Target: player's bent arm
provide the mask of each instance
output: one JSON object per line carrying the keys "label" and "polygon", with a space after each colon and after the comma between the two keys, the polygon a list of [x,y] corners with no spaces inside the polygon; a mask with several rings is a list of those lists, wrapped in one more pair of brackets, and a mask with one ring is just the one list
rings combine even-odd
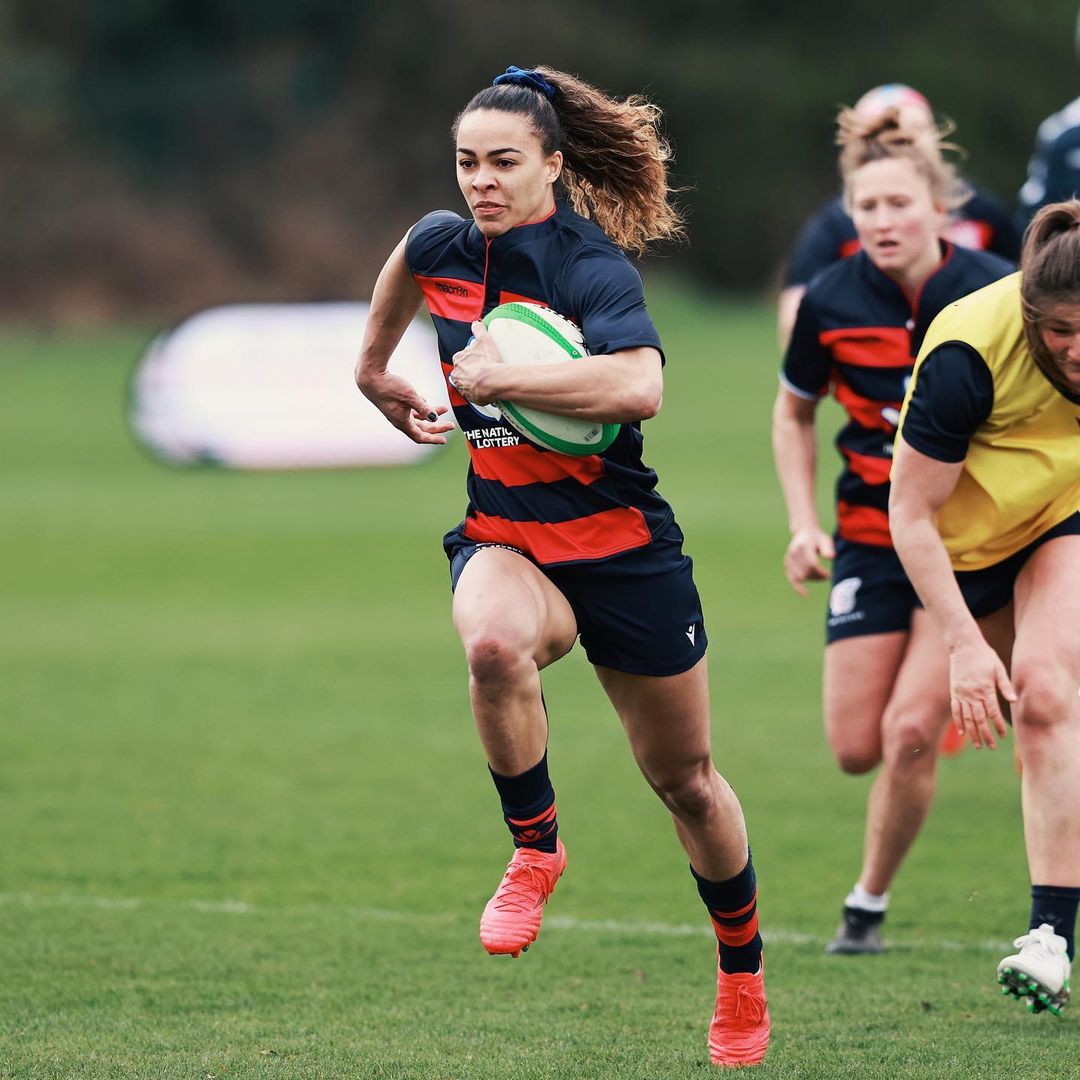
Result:
{"label": "player's bent arm", "polygon": [[781,352],[786,350],[791,337],[799,306],[806,289],[806,285],[794,285],[784,288],[780,293],[777,304],[778,339]]}
{"label": "player's bent arm", "polygon": [[926,609],[941,631],[950,650],[981,635],[975,621],[968,610],[955,579],[947,551],[937,528],[936,515],[955,488],[963,468],[963,462],[946,462],[921,454],[898,435],[894,445],[889,512],[890,529],[894,545],[907,574]]}
{"label": "player's bent arm", "polygon": [[801,397],[781,384],[773,407],[772,438],[775,464],[787,508],[791,538],[784,555],[785,574],[796,592],[804,596],[808,594],[802,583],[808,580],[825,580],[829,572],[819,561],[820,557],[833,558],[833,539],[820,528],[815,499],[815,480],[817,456],[817,440],[815,422],[818,399]]}
{"label": "player's bent arm", "polygon": [[790,530],[793,534],[804,529],[817,529],[819,525],[814,493],[817,456],[817,439],[815,421],[818,400],[799,397],[781,384],[778,390],[772,413],[772,443],[775,463],[788,512]]}
{"label": "player's bent arm", "polygon": [[355,374],[357,386],[392,424],[418,443],[445,443],[445,433],[453,428],[452,422],[438,419],[448,409],[443,405],[433,406],[406,380],[388,371],[387,363],[422,303],[422,293],[408,268],[405,257],[406,235],[391,253],[376,281]]}
{"label": "player's bent arm", "polygon": [[657,349],[646,346],[621,350],[610,354],[590,355],[572,363],[548,364],[531,366],[503,364],[493,341],[482,323],[473,323],[475,341],[455,356],[454,385],[467,399],[479,405],[502,400],[555,414],[606,423],[626,423],[652,418],[658,412],[662,401],[663,385],[661,357]]}
{"label": "player's bent arm", "polygon": [[417,312],[422,301],[422,293],[409,271],[405,258],[406,235],[397,245],[382,268],[375,284],[356,370],[356,381],[361,390],[373,385],[385,374],[390,357]]}
{"label": "player's bent arm", "polygon": [[915,450],[901,436],[896,440],[890,503],[890,527],[895,548],[915,589],[946,642],[950,661],[950,694],[952,718],[962,733],[969,732],[976,746],[996,747],[995,732],[1002,737],[1008,731],[998,700],[999,693],[1008,702],[1017,699],[1001,660],[983,637],[962,596],[936,524],[936,515],[955,487],[964,464],[938,461]]}

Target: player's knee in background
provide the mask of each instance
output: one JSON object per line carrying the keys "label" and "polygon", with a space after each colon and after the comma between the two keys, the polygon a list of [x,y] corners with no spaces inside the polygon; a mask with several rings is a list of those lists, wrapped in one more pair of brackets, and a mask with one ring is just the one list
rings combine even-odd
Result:
{"label": "player's knee in background", "polygon": [[887,710],[883,723],[883,736],[882,759],[886,767],[901,769],[931,767],[936,757],[938,745],[947,715],[944,710],[929,710],[918,703],[908,703]]}
{"label": "player's knee in background", "polygon": [[866,717],[855,714],[841,715],[835,711],[830,711],[826,716],[826,733],[830,748],[840,769],[850,775],[861,775],[874,769],[882,760],[882,744],[881,721],[879,717]]}

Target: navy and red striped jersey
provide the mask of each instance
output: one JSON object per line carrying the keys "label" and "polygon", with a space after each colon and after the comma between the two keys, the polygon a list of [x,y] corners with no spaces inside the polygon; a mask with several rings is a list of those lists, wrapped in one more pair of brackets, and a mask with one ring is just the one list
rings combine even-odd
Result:
{"label": "navy and red striped jersey", "polygon": [[[579,325],[591,354],[608,354],[645,345],[660,350],[660,341],[645,306],[641,277],[626,257],[597,226],[561,203],[544,220],[519,226],[488,240],[471,220],[445,210],[428,214],[409,231],[405,262],[423,291],[437,334],[444,377],[452,372],[452,356],[468,344],[472,323],[500,304],[520,300],[545,305]],[[672,521],[672,509],[656,491],[657,475],[641,461],[643,440],[639,423],[623,424],[613,444],[599,455],[571,456],[537,447],[466,401],[449,383],[449,399],[471,455],[467,484],[469,503],[460,531],[471,541],[511,545],[527,553],[539,564],[550,565],[604,559],[645,545]]]}
{"label": "navy and red striped jersey", "polygon": [[[805,285],[820,271],[860,250],[860,243],[852,220],[844,208],[841,196],[835,196],[816,211],[804,224],[797,237],[789,259],[784,281],[785,287]],[[1021,231],[1004,205],[991,196],[976,190],[972,197],[954,213],[954,219],[944,230],[945,238],[964,248],[989,251],[1013,262],[1019,258],[1022,237]]]}
{"label": "navy and red striped jersey", "polygon": [[801,302],[781,373],[782,384],[795,395],[814,401],[830,391],[849,416],[835,440],[845,465],[837,484],[837,535],[853,542],[892,547],[888,521],[889,475],[899,414],[921,342],[934,317],[947,305],[1014,271],[1011,264],[987,252],[970,251],[942,241],[942,261],[912,299],[862,251],[820,273],[811,282]]}

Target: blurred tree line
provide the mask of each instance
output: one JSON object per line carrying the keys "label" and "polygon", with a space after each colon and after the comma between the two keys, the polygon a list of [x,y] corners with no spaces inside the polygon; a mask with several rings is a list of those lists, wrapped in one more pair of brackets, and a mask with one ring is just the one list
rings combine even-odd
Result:
{"label": "blurred tree line", "polygon": [[658,257],[712,285],[742,291],[770,286],[799,222],[837,186],[831,122],[836,108],[879,82],[909,81],[958,124],[955,138],[971,152],[966,173],[1013,205],[1039,120],[1080,93],[1073,32],[1077,4],[1071,1],[959,0],[948,6],[921,0],[871,7],[856,0],[623,0],[557,0],[544,4],[479,6],[452,0],[10,0],[0,8],[0,245],[0,310],[5,316],[75,320],[179,315],[212,303],[241,299],[325,299],[367,296],[381,260],[414,219],[432,207],[460,208],[447,130],[458,108],[508,64],[547,63],[579,74],[615,94],[645,91],[665,109],[693,240]]}

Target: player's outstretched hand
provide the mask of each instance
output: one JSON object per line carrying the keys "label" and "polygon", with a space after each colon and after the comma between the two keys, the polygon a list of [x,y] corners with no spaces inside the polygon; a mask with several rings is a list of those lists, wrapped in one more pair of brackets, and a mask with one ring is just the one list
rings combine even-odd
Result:
{"label": "player's outstretched hand", "polygon": [[1007,734],[1007,725],[999,704],[999,695],[1007,702],[1015,702],[1017,697],[1001,659],[982,637],[978,636],[956,646],[950,653],[950,674],[952,718],[961,734],[969,734],[975,747],[996,748],[995,732],[1003,739]]}
{"label": "player's outstretched hand", "polygon": [[373,383],[366,383],[361,387],[362,391],[393,425],[415,442],[423,444],[443,444],[447,441],[445,435],[455,427],[451,419],[440,419],[449,409],[444,405],[431,405],[405,379],[386,371]]}
{"label": "player's outstretched hand", "polygon": [[784,554],[784,569],[789,582],[796,593],[804,597],[809,594],[803,582],[817,580],[827,580],[829,576],[829,569],[821,563],[821,559],[831,560],[836,556],[832,537],[818,528],[805,528],[794,533]]}

